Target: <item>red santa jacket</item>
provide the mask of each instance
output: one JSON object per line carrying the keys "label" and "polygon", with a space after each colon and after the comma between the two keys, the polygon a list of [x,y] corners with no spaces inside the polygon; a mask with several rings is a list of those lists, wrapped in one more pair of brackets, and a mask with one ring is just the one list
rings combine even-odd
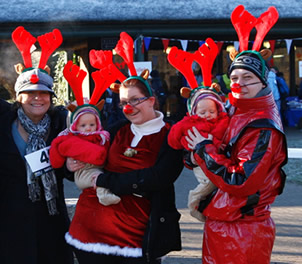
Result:
{"label": "red santa jacket", "polygon": [[190,115],[185,116],[182,120],[173,125],[169,133],[168,138],[168,143],[172,148],[177,149],[186,149],[191,151],[185,138],[185,136],[188,136],[187,130],[193,128],[191,127],[195,126],[197,130],[201,133],[201,135],[207,138],[210,133],[213,137],[213,144],[219,147],[222,142],[223,137],[228,126],[229,120],[227,113],[221,112],[216,119],[209,120],[202,118],[197,115],[189,116]]}
{"label": "red santa jacket", "polygon": [[108,147],[109,147],[109,142],[107,139],[104,145],[102,143],[102,139],[99,134],[85,135],[78,134],[77,136],[72,133],[67,134],[59,136],[52,141],[51,146],[49,151],[50,161],[53,168],[59,168],[63,166],[68,156],[76,160],[95,165],[102,166],[106,160]]}
{"label": "red santa jacket", "polygon": [[217,192],[211,196],[212,198],[202,213],[211,219],[222,221],[233,221],[239,219],[252,220],[257,218],[259,220],[268,218],[270,215],[269,205],[275,200],[276,196],[282,192],[285,176],[281,168],[287,161],[287,151],[286,140],[282,129],[282,125],[278,111],[271,93],[265,96],[251,99],[233,100],[233,105],[237,108],[230,121],[223,143],[221,151],[219,153],[216,147],[208,141],[198,144],[194,156],[199,165],[210,179],[218,188]]}

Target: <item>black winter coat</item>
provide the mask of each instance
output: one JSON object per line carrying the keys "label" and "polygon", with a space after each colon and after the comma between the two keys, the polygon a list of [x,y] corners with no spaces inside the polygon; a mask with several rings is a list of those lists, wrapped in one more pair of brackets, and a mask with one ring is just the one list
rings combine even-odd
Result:
{"label": "black winter coat", "polygon": [[[34,203],[28,198],[28,192],[25,162],[23,158],[20,154],[12,136],[12,124],[17,117],[16,111],[11,108],[8,109],[6,103],[0,100],[0,109],[6,109],[6,111],[0,115],[0,212],[0,263],[5,264],[69,264],[73,263],[73,258],[72,253],[65,242],[64,236],[68,229],[69,225],[69,220],[65,203],[63,189],[63,184],[64,170],[56,170],[57,181],[59,194],[57,205],[60,214],[55,216],[49,216],[45,199]],[[48,146],[61,130],[65,129],[65,124],[66,112],[61,108],[55,108],[51,115],[51,126],[49,135],[47,141]]]}

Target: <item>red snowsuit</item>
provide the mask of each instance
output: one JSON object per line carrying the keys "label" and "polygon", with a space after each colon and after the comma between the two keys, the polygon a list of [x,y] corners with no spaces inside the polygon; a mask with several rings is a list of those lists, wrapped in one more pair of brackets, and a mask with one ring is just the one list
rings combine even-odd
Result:
{"label": "red snowsuit", "polygon": [[251,263],[259,263],[263,264],[270,263],[270,258],[275,236],[275,226],[273,221],[270,217],[270,206],[274,201],[277,195],[281,193],[284,185],[285,175],[281,168],[287,161],[287,153],[286,140],[284,135],[280,118],[273,96],[270,92],[267,96],[249,99],[233,99],[232,103],[236,110],[231,119],[221,149],[217,150],[212,142],[204,141],[197,145],[194,157],[206,175],[218,188],[204,204],[203,214],[207,217],[204,229],[202,264],[213,263],[236,263],[240,264]]}
{"label": "red snowsuit", "polygon": [[102,140],[99,134],[85,135],[78,134],[76,135],[70,132],[70,133],[66,135],[62,135],[54,139],[52,142],[49,154],[50,156],[51,164],[53,168],[59,168],[63,166],[68,156],[76,160],[79,160],[83,162],[88,163],[99,166],[103,165],[106,159],[107,155],[107,151],[109,147],[109,140],[103,146],[101,143]]}

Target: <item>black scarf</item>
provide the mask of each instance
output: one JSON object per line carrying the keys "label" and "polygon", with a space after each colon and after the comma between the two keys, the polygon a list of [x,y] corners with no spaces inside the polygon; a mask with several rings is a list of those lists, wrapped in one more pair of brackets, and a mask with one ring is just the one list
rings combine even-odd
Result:
{"label": "black scarf", "polygon": [[[48,207],[48,211],[50,215],[58,214],[56,202],[56,199],[58,195],[56,176],[53,170],[46,171],[42,171],[42,173],[34,174],[31,169],[28,163],[26,163],[27,173],[27,181],[29,193],[29,197],[33,202],[41,200],[41,191],[39,183],[41,178],[42,186],[43,186],[45,199]],[[30,118],[26,116],[21,106],[17,112],[19,121],[24,129],[28,134],[28,140],[26,150],[26,154],[28,154],[44,148],[46,147],[45,139],[49,129],[50,125],[50,117],[46,113],[42,120],[40,120],[38,124],[34,124]]]}

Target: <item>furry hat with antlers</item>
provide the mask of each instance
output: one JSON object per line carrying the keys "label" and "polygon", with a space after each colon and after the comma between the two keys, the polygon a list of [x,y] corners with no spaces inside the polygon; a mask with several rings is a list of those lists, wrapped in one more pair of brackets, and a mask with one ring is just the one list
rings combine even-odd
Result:
{"label": "furry hat with antlers", "polygon": [[12,39],[15,44],[20,52],[22,56],[24,64],[20,63],[15,65],[15,69],[19,76],[15,84],[15,89],[17,97],[21,92],[28,91],[47,91],[54,95],[54,91],[52,89],[53,84],[53,80],[50,75],[50,70],[48,66],[47,67],[47,62],[50,56],[61,44],[63,40],[61,33],[58,29],[55,29],[51,32],[37,37],[37,39],[41,49],[41,55],[39,63],[38,68],[33,68],[32,66],[31,49],[35,42],[36,42],[36,38],[34,37],[27,31],[21,25],[13,31],[12,35]]}
{"label": "furry hat with antlers", "polygon": [[[233,62],[230,66],[228,71],[229,75],[234,69],[242,68],[250,71],[254,73],[261,80],[263,84],[267,85],[267,80],[269,71],[269,67],[265,61],[273,54],[269,49],[264,49],[259,52],[260,49],[265,36],[277,21],[279,16],[277,11],[275,7],[269,7],[267,11],[262,14],[259,18],[256,18],[247,11],[245,9],[243,5],[238,5],[233,11],[231,15],[231,20],[234,27],[237,33],[239,40],[240,54],[238,51],[234,50],[230,53],[230,57]],[[252,50],[248,50],[248,44],[249,36],[251,31],[255,26],[257,33],[253,45]]]}
{"label": "furry hat with antlers", "polygon": [[[169,63],[182,73],[188,82],[188,83],[191,88],[187,87],[182,87],[180,91],[181,96],[188,99],[187,102],[187,110],[190,115],[194,115],[196,106],[199,100],[203,99],[207,96],[215,102],[220,110],[224,109],[221,96],[219,94],[220,90],[220,86],[216,83],[212,83],[212,75],[211,73],[214,62],[218,53],[218,48],[215,42],[209,37],[204,44],[193,54],[179,49],[176,47],[172,47],[168,55],[168,59]],[[203,85],[199,87],[196,80],[192,69],[192,65],[195,60],[200,65],[202,73],[203,79]]]}

